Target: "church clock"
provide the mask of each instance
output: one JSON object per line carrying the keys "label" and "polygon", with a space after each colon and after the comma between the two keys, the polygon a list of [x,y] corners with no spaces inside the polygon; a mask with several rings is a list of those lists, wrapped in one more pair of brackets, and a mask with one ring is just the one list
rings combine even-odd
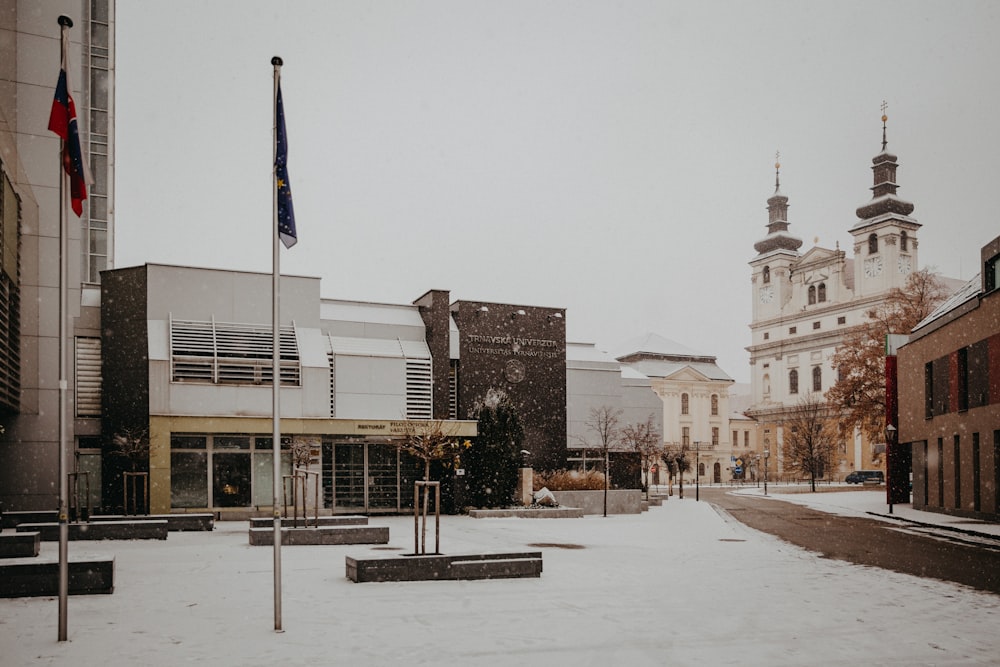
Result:
{"label": "church clock", "polygon": [[867,277],[872,277],[881,276],[883,269],[883,261],[880,256],[866,259],[864,263],[864,272]]}
{"label": "church clock", "polygon": [[773,299],[774,295],[774,291],[773,286],[767,285],[760,288],[759,293],[759,297],[760,303],[770,303]]}

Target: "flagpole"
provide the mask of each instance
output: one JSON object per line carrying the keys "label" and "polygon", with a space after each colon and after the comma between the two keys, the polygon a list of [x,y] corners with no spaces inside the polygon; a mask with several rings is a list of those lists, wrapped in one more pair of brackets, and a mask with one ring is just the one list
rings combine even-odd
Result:
{"label": "flagpole", "polygon": [[[66,465],[67,449],[67,421],[66,417],[68,384],[67,377],[67,355],[66,342],[68,331],[68,215],[66,209],[66,191],[65,184],[68,177],[63,164],[64,140],[60,139],[59,182],[60,215],[59,321],[58,361],[59,371],[59,437],[58,474],[59,485],[58,518],[59,543],[58,552],[59,561],[58,584],[58,641],[67,641],[68,611],[68,514],[67,510],[68,480]],[[67,32],[74,24],[69,17],[62,15],[57,19],[60,26],[60,63],[66,63]]]}
{"label": "flagpole", "polygon": [[280,259],[278,215],[277,152],[278,114],[277,103],[280,78],[280,69],[283,63],[280,57],[276,56],[271,59],[274,73],[273,84],[274,135],[273,140],[272,209],[273,217],[271,229],[272,243],[272,331],[273,340],[272,361],[272,377],[273,409],[272,428],[273,463],[273,521],[274,599],[274,630],[282,633],[281,594],[281,508],[279,503],[281,484],[280,439],[280,309],[279,305],[280,269]]}

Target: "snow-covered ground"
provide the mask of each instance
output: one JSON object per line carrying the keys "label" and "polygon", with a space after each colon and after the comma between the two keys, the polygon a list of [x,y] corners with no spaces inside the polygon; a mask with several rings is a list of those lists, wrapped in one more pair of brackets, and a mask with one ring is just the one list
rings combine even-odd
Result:
{"label": "snow-covered ground", "polygon": [[[391,551],[364,546],[283,547],[283,633],[273,632],[272,548],[248,546],[246,522],[220,523],[214,533],[171,533],[167,542],[71,542],[70,554],[113,554],[116,558],[116,591],[110,596],[72,596],[69,600],[69,642],[56,642],[58,602],[53,598],[0,599],[0,664],[7,665],[365,665],[726,665],[932,665],[996,664],[1000,656],[1000,597],[952,584],[822,558],[755,531],[715,511],[709,503],[675,498],[640,515],[555,520],[442,518],[442,550],[448,553],[519,550],[544,542],[542,578],[517,580],[354,584],[344,577],[344,556],[384,555],[412,550],[412,517],[372,518],[371,524],[391,526]],[[882,492],[849,491],[778,496],[843,513],[887,510]],[[57,545],[44,542],[43,556],[54,557]],[[907,506],[896,506],[896,516],[913,511]],[[937,517],[917,512],[919,521]]]}

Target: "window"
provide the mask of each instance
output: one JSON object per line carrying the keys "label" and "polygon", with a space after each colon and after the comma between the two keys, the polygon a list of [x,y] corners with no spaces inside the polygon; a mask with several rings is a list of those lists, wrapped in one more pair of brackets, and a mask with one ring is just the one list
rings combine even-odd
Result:
{"label": "window", "polygon": [[837,319],[837,323],[838,325],[842,325],[846,324],[846,317],[844,316],[839,316]]}
{"label": "window", "polygon": [[924,383],[924,389],[925,393],[924,400],[924,405],[925,419],[931,419],[934,415],[934,393],[933,370],[933,362],[925,362]]}
{"label": "window", "polygon": [[797,332],[797,327],[790,327],[789,330],[789,334],[796,334]]}
{"label": "window", "polygon": [[[217,384],[270,384],[272,380],[273,333],[270,325],[258,325],[170,319],[171,381]],[[300,383],[300,369],[299,356],[294,329],[290,326],[281,326],[280,333],[281,384],[296,386]]]}
{"label": "window", "polygon": [[712,446],[715,447],[719,445],[720,435],[720,429],[717,427],[712,427]]}
{"label": "window", "polygon": [[987,260],[984,266],[985,291],[991,291],[997,288],[1000,284],[998,284],[997,273],[998,264],[1000,264],[1000,254]]}
{"label": "window", "polygon": [[826,301],[826,288],[825,283],[820,283],[817,288],[817,298],[818,302],[822,303]]}
{"label": "window", "polygon": [[101,417],[102,385],[101,362],[101,339],[94,337],[75,337],[75,355],[76,417]]}
{"label": "window", "polygon": [[681,393],[681,415],[689,415],[689,395],[686,393]]}
{"label": "window", "polygon": [[20,311],[19,266],[19,231],[21,202],[6,171],[0,168],[0,408],[11,413],[19,412],[21,389],[20,381],[21,355],[18,315]]}
{"label": "window", "polygon": [[690,446],[690,427],[682,427],[682,446]]}
{"label": "window", "polygon": [[750,435],[749,431],[745,431],[743,432],[744,438],[744,445],[745,449],[750,447],[749,439],[749,435]]}
{"label": "window", "polygon": [[738,444],[738,431],[734,430],[732,432],[732,440],[734,447]]}
{"label": "window", "polygon": [[711,415],[716,416],[719,414],[719,399],[718,395],[714,394],[711,397]]}
{"label": "window", "polygon": [[812,326],[813,330],[819,330],[821,327],[821,322],[819,321],[815,321],[817,322],[813,322]]}
{"label": "window", "polygon": [[812,305],[816,304],[817,298],[817,291],[815,285],[810,285],[808,289],[808,305]]}
{"label": "window", "polygon": [[822,390],[822,371],[820,366],[814,366],[812,369],[812,389],[815,393]]}
{"label": "window", "polygon": [[789,380],[789,394],[798,394],[798,371],[794,369],[789,372],[788,378]]}
{"label": "window", "polygon": [[908,236],[906,231],[901,231],[900,236],[900,250],[904,252],[908,251]]}
{"label": "window", "polygon": [[764,332],[763,335],[763,340],[769,340],[769,332]]}
{"label": "window", "polygon": [[958,411],[964,411],[969,409],[969,403],[968,348],[961,348],[956,352],[957,362],[957,369]]}
{"label": "window", "polygon": [[876,233],[871,233],[868,238],[868,254],[877,254],[879,249],[878,244],[878,238]]}
{"label": "window", "polygon": [[770,271],[769,266],[764,266],[762,272],[762,280],[765,284],[770,282]]}

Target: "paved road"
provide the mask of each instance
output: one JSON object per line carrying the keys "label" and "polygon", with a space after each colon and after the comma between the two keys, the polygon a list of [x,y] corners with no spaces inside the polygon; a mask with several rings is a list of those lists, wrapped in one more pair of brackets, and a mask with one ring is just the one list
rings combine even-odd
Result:
{"label": "paved road", "polygon": [[910,574],[960,583],[982,590],[1000,594],[1000,540],[980,539],[939,529],[927,529],[906,524],[897,524],[871,519],[850,517],[826,513],[795,504],[754,497],[728,494],[725,489],[703,488],[700,493],[701,501],[708,501],[748,526],[828,557],[865,565],[875,566]]}

